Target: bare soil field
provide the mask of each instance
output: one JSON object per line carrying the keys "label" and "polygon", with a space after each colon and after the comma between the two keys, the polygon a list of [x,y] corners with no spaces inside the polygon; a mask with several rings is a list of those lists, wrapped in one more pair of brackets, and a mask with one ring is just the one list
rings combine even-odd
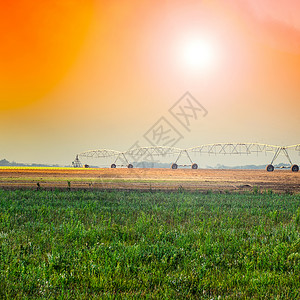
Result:
{"label": "bare soil field", "polygon": [[125,168],[113,169],[108,168],[98,169],[73,169],[55,168],[51,169],[35,168],[0,168],[0,188],[7,189],[14,189],[21,188],[36,189],[40,188],[45,189],[123,189],[128,190],[132,189],[153,190],[176,190],[180,189],[206,191],[242,191],[251,190],[258,188],[263,191],[271,189],[275,192],[279,192],[300,193],[300,173],[294,173],[288,170],[276,170],[271,173],[261,170],[222,170],[200,169],[196,170],[186,169],[129,169]]}

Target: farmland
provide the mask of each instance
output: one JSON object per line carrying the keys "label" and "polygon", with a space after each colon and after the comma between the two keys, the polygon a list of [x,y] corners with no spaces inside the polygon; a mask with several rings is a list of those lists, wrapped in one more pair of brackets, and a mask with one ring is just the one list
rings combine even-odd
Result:
{"label": "farmland", "polygon": [[217,191],[249,191],[256,187],[263,191],[271,189],[276,192],[291,193],[300,193],[300,172],[294,173],[288,170],[276,170],[271,173],[261,170],[217,170],[201,169],[197,170],[185,169],[172,170],[170,169],[129,169],[125,168],[115,169],[105,168],[101,169],[43,168],[0,168],[0,187],[7,189],[17,189],[22,188],[36,189],[38,184],[43,189],[68,189],[75,190],[80,189],[97,190],[101,189],[122,190],[162,190],[173,191],[182,188],[186,190],[199,191],[206,191],[210,190]]}
{"label": "farmland", "polygon": [[101,191],[77,190],[73,191],[49,190],[0,190],[0,298],[73,298],[81,299],[102,298],[125,298],[129,299],[152,298],[169,298],[234,299],[238,298],[275,299],[300,299],[300,195],[287,193],[276,194],[270,190],[261,192],[256,188],[242,193],[222,192],[191,192],[181,188],[174,192],[148,191]]}

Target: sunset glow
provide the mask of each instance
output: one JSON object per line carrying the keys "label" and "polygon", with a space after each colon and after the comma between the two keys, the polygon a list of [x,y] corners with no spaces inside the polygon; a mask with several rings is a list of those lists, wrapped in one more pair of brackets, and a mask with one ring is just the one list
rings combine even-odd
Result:
{"label": "sunset glow", "polygon": [[76,60],[79,52],[86,38],[91,22],[93,14],[93,0],[82,1],[76,0],[71,2],[58,0],[50,1],[18,0],[20,1],[1,1],[0,6],[0,34],[1,38],[0,57],[0,109],[17,109],[38,101],[50,92],[68,72],[70,68]]}
{"label": "sunset glow", "polygon": [[[118,1],[77,0],[71,1],[56,0],[50,1],[20,0],[16,1],[2,1],[0,5],[0,99],[1,157],[10,160],[36,162],[69,163],[75,154],[88,149],[107,148],[125,150],[138,140],[143,146],[147,145],[144,135],[159,118],[165,117],[184,137],[177,146],[183,148],[201,144],[220,142],[260,142],[269,144],[286,145],[298,143],[300,120],[299,116],[300,104],[300,1],[288,0],[263,0],[256,3],[250,0],[206,1],[140,1],[136,0]],[[188,90],[208,112],[207,116],[188,131],[170,115],[169,110]]]}

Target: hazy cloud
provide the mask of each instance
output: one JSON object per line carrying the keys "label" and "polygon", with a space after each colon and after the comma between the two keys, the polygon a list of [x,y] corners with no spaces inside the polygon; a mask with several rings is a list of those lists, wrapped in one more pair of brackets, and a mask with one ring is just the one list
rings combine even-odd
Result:
{"label": "hazy cloud", "polygon": [[300,15],[300,3],[293,1],[271,1],[265,0],[261,1],[239,0],[230,0],[229,2],[238,13],[245,23],[257,39],[266,44],[281,51],[292,52],[290,53],[300,54],[300,22],[298,22],[297,14]]}

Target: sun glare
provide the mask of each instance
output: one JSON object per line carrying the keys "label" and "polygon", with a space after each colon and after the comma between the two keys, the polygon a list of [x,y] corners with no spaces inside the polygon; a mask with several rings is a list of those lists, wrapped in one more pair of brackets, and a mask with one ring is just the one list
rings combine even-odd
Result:
{"label": "sun glare", "polygon": [[207,40],[205,40],[194,38],[185,41],[181,48],[181,52],[182,62],[184,65],[184,67],[192,70],[207,71],[213,67],[216,62],[216,53],[215,48],[211,42]]}

